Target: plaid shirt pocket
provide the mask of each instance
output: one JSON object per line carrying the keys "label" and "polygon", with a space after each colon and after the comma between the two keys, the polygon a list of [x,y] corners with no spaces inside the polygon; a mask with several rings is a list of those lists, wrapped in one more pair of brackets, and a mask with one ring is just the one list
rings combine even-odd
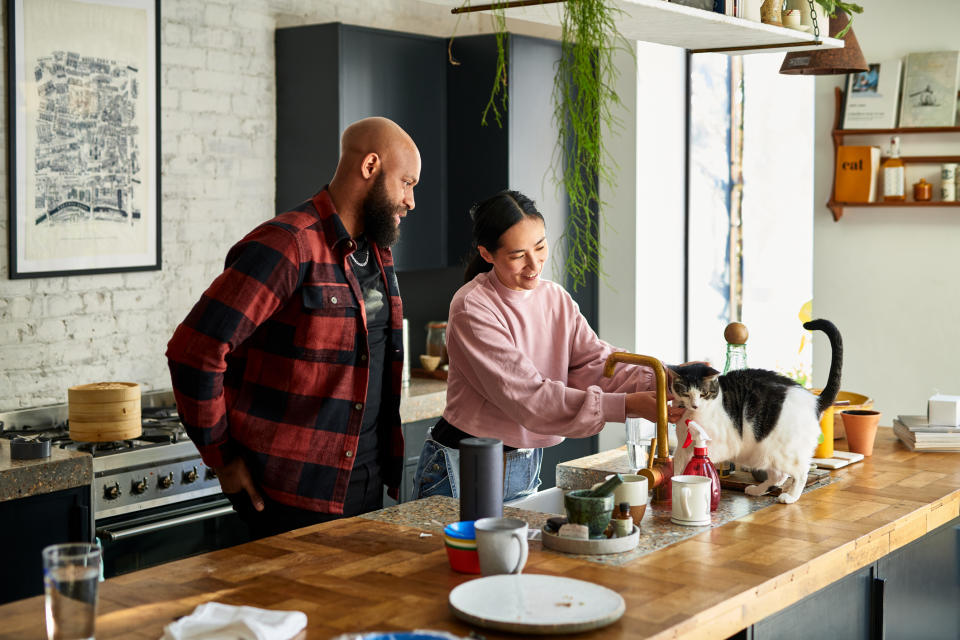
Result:
{"label": "plaid shirt pocket", "polygon": [[297,328],[294,344],[312,353],[318,359],[329,361],[343,361],[343,351],[353,354],[357,341],[357,331],[361,315],[359,306],[348,284],[314,283],[304,283],[302,291],[303,316]]}

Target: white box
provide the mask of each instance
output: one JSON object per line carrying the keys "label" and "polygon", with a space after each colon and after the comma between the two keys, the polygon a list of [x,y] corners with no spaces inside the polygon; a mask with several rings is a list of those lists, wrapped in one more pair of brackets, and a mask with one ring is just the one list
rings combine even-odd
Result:
{"label": "white box", "polygon": [[960,426],[960,396],[954,396],[939,394],[935,394],[928,399],[928,421],[930,425]]}

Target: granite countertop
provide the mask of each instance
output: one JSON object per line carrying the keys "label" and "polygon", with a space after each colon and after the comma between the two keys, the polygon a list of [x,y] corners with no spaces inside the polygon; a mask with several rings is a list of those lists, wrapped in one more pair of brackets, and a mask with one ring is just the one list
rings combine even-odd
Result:
{"label": "granite countertop", "polygon": [[410,385],[402,390],[400,409],[401,422],[406,423],[433,418],[437,418],[442,415],[446,402],[446,393],[447,385],[446,381],[434,379],[418,378],[413,377],[410,381]]}
{"label": "granite countertop", "polygon": [[12,460],[10,453],[10,441],[0,438],[0,502],[10,500],[34,496],[91,484],[93,475],[92,470],[92,458],[90,454],[52,447],[50,457],[30,460]]}

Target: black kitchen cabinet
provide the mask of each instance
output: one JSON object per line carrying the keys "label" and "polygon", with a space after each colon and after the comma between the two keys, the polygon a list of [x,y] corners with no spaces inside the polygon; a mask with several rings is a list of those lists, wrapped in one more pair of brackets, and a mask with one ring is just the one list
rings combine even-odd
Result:
{"label": "black kitchen cabinet", "polygon": [[7,550],[0,573],[0,603],[21,599],[43,593],[42,549],[49,545],[68,542],[87,542],[92,541],[90,508],[91,488],[87,485],[24,498],[0,502],[0,548]]}
{"label": "black kitchen cabinet", "polygon": [[[569,206],[564,189],[554,182],[554,162],[559,132],[553,118],[553,90],[555,71],[561,55],[561,45],[558,41],[508,34],[508,75],[506,112],[501,115],[502,127],[488,114],[486,127],[482,123],[482,115],[494,82],[497,54],[496,37],[492,35],[455,37],[451,49],[452,55],[460,64],[447,66],[447,118],[449,221],[448,243],[451,266],[462,264],[471,244],[472,220],[468,212],[473,204],[503,189],[518,190],[534,200],[545,219],[552,253],[560,249],[557,239],[561,236],[568,218]],[[588,284],[576,291],[563,282],[592,326],[597,327],[597,279],[593,274]],[[561,266],[564,261],[560,254],[551,258]]]}
{"label": "black kitchen cabinet", "polygon": [[415,498],[414,493],[413,482],[419,460],[420,453],[429,428],[436,424],[439,418],[437,417],[402,424],[404,439],[404,467],[401,482],[399,500],[395,500],[389,497],[384,489],[384,506],[386,507],[401,503],[407,502]]}
{"label": "black kitchen cabinet", "polygon": [[842,638],[846,640],[867,639],[876,637],[872,629],[871,608],[874,567],[870,565],[833,583],[787,608],[752,626],[751,640],[808,640],[812,638]]}
{"label": "black kitchen cabinet", "polygon": [[394,120],[409,133],[419,147],[422,163],[420,182],[415,190],[416,208],[401,223],[401,238],[393,250],[397,270],[447,267],[446,92],[446,39],[331,23],[285,28],[276,30],[277,124],[276,213],[288,210],[320,190],[334,175],[339,155],[339,137],[351,122],[370,116],[382,116]]}
{"label": "black kitchen cabinet", "polygon": [[856,639],[861,638],[933,640],[960,638],[960,547],[960,518],[956,518],[933,531],[754,625],[733,637],[748,640],[830,638]]}
{"label": "black kitchen cabinet", "polygon": [[956,518],[919,539],[889,554],[877,562],[877,575],[882,597],[882,637],[893,639],[906,638],[913,640],[960,638],[960,534],[960,518]]}

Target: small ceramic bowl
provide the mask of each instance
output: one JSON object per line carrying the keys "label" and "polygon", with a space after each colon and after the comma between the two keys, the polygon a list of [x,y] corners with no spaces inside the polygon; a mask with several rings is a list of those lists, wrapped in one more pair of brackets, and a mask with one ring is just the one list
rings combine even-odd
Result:
{"label": "small ceramic bowl", "polygon": [[434,371],[439,365],[441,360],[441,356],[420,355],[419,358],[420,358],[421,366],[427,371]]}
{"label": "small ceramic bowl", "polygon": [[461,573],[476,574],[480,573],[478,554],[477,549],[465,549],[454,547],[445,543],[445,547],[449,563],[453,570]]}
{"label": "small ceramic bowl", "polygon": [[447,524],[444,529],[444,534],[449,537],[475,541],[476,537],[474,522],[476,521],[461,521]]}
{"label": "small ceramic bowl", "polygon": [[590,538],[596,538],[602,536],[610,521],[614,506],[614,494],[598,498],[589,496],[590,490],[573,490],[564,495],[564,506],[569,523],[586,525],[589,530]]}

